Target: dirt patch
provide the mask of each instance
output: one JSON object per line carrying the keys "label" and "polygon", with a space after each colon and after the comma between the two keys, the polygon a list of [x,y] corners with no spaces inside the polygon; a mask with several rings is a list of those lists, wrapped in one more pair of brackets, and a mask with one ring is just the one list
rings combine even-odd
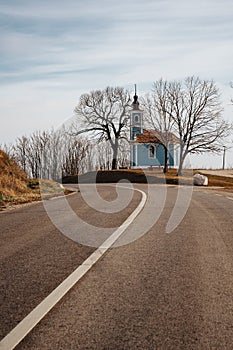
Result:
{"label": "dirt patch", "polygon": [[232,182],[233,180],[233,169],[221,170],[204,170],[200,169],[200,173],[201,172],[206,175],[211,175],[227,177],[232,178]]}

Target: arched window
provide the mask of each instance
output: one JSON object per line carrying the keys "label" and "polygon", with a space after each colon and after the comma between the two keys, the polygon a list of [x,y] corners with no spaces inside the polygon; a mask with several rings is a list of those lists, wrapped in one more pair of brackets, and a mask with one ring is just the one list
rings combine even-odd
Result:
{"label": "arched window", "polygon": [[149,145],[148,152],[149,150],[149,158],[155,158],[156,156],[156,149],[154,145]]}
{"label": "arched window", "polygon": [[139,123],[139,116],[138,115],[134,115],[134,123]]}

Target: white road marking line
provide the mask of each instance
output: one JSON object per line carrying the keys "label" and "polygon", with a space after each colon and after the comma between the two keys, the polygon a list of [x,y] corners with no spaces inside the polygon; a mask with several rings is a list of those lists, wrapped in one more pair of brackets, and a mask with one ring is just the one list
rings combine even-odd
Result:
{"label": "white road marking line", "polygon": [[233,200],[233,197],[227,197],[228,199]]}
{"label": "white road marking line", "polygon": [[223,196],[224,195],[220,194],[215,193],[215,195],[221,197],[219,196]]}
{"label": "white road marking line", "polygon": [[[116,241],[127,228],[133,221],[141,211],[146,203],[147,197],[146,193],[138,189],[133,189],[141,193],[142,197],[141,201],[138,206],[118,229],[97,249],[72,273],[55,289],[35,308],[14,328],[0,341],[0,350],[11,350],[15,348],[25,337],[45,316],[62,298],[91,268]],[[127,188],[131,190],[132,188]]]}

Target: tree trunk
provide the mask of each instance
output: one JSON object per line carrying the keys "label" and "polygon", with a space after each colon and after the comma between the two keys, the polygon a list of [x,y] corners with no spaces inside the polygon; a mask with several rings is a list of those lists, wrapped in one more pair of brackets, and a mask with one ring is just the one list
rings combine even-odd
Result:
{"label": "tree trunk", "polygon": [[186,152],[182,151],[180,154],[180,159],[178,171],[177,176],[182,176],[183,167],[185,159],[188,154],[187,150],[184,151]]}
{"label": "tree trunk", "polygon": [[165,151],[164,156],[164,164],[163,173],[167,173],[168,171],[168,160],[169,156],[168,153],[168,149],[164,144],[164,153]]}
{"label": "tree trunk", "polygon": [[112,170],[116,170],[117,168],[117,159],[115,158],[113,158],[112,163]]}
{"label": "tree trunk", "polygon": [[117,168],[117,164],[118,148],[118,140],[117,138],[113,147],[113,153],[112,166],[112,170],[116,170]]}
{"label": "tree trunk", "polygon": [[178,171],[177,176],[182,176],[183,165],[183,161],[180,161]]}
{"label": "tree trunk", "polygon": [[178,171],[177,176],[182,176],[183,165],[185,157],[183,147],[181,147],[180,150],[180,157]]}

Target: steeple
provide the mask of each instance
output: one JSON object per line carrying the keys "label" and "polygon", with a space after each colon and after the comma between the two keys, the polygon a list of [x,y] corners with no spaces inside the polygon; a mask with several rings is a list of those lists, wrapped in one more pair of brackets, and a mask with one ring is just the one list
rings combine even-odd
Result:
{"label": "steeple", "polygon": [[132,103],[133,110],[139,110],[139,105],[137,93],[136,88],[136,83],[135,85],[135,92],[133,104]]}
{"label": "steeple", "polygon": [[134,142],[137,134],[142,134],[143,132],[143,112],[139,107],[139,105],[137,93],[137,88],[135,83],[135,93],[133,99],[132,108],[130,114],[130,140]]}

